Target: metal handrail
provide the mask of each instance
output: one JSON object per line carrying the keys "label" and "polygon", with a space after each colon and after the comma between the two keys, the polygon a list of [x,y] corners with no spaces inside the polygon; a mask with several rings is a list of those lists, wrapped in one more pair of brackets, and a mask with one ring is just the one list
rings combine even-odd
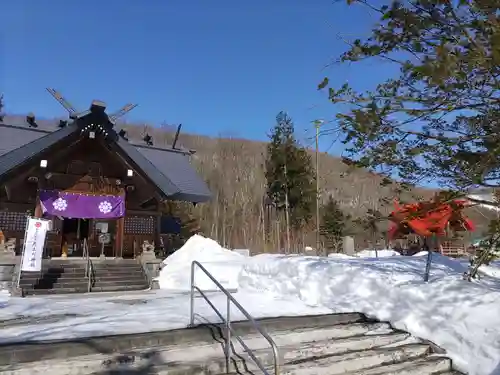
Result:
{"label": "metal handrail", "polygon": [[[274,369],[274,374],[279,375],[279,351],[275,342],[263,328],[259,324],[230,293],[227,289],[222,286],[208,270],[197,261],[193,261],[191,265],[190,312],[190,326],[194,326],[194,293],[196,289],[214,311],[225,325],[226,330],[225,345],[226,372],[230,373],[230,361],[232,357],[231,352],[231,339],[233,335],[259,368],[265,375],[270,375],[263,364],[255,355],[253,351],[244,342],[241,337],[237,335],[231,326],[230,310],[231,302],[234,304],[253,326],[266,340],[270,345],[273,351]],[[222,315],[201,289],[195,285],[195,271],[196,267],[200,268],[210,279],[227,297],[227,306],[226,319]]]}
{"label": "metal handrail", "polygon": [[90,257],[87,240],[88,239],[84,238],[83,245],[83,251],[86,259],[85,276],[88,280],[87,287],[87,292],[91,292],[92,286],[92,279],[94,275],[93,265],[91,260]]}

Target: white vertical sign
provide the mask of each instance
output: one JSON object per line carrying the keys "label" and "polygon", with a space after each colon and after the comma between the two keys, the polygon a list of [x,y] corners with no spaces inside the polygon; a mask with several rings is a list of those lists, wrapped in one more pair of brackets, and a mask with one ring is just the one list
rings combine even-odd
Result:
{"label": "white vertical sign", "polygon": [[41,219],[33,218],[29,218],[26,229],[25,240],[23,246],[23,253],[21,266],[21,270],[31,272],[41,271],[42,267],[42,261],[43,253],[48,226],[48,221]]}

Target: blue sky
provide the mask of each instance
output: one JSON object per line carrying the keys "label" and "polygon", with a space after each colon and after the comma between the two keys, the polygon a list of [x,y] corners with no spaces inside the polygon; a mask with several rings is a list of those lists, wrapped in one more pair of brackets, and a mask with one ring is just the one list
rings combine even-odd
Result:
{"label": "blue sky", "polygon": [[[3,3],[0,48],[0,91],[5,94],[6,111],[13,113],[33,112],[40,117],[65,116],[65,110],[46,93],[45,87],[56,87],[77,109],[86,109],[93,98],[107,102],[109,110],[115,110],[130,101],[140,105],[127,116],[127,121],[143,121],[150,124],[183,123],[184,131],[212,136],[225,135],[264,140],[278,112],[284,109],[293,117],[300,137],[305,137],[311,121],[317,118],[332,119],[336,110],[315,87],[325,74],[338,86],[347,81],[359,88],[370,88],[389,73],[383,62],[371,62],[362,66],[337,66],[325,69],[328,63],[347,48],[337,35],[350,39],[366,36],[374,19],[367,9],[359,6],[351,7],[328,0],[276,0],[272,1],[178,0],[119,1],[17,0]],[[323,139],[322,144],[329,145],[330,139]]]}

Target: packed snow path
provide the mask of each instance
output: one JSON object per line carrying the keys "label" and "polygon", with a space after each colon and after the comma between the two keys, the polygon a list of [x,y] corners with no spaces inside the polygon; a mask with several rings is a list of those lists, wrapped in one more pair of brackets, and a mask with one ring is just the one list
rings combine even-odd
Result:
{"label": "packed snow path", "polygon": [[[359,374],[369,375],[390,374],[426,375],[431,374],[453,374],[451,360],[436,353],[432,345],[414,338],[410,334],[392,329],[389,324],[370,321],[360,314],[336,314],[318,316],[273,318],[261,320],[261,324],[271,335],[279,347],[281,365],[280,374],[312,375]],[[138,374],[181,375],[226,374],[222,332],[222,326],[211,325],[139,336],[112,337],[53,344],[38,344],[3,347],[0,353],[0,374],[23,375],[49,374],[54,375],[99,375]],[[235,323],[234,327],[254,353],[273,375],[273,356],[268,344],[247,322]],[[231,364],[231,373],[246,374],[262,373],[240,346],[233,342],[234,353]]]}

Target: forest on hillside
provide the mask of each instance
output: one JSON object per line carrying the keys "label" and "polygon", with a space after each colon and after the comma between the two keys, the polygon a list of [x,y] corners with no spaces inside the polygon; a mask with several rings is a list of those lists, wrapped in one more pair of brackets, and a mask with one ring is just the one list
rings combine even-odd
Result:
{"label": "forest on hillside", "polygon": [[[285,225],[283,216],[274,212],[268,213],[265,202],[266,192],[265,164],[267,143],[228,137],[213,138],[181,132],[178,145],[195,151],[192,157],[192,162],[207,182],[213,193],[213,201],[196,207],[184,206],[196,218],[203,233],[229,247],[236,248],[249,248],[256,252],[273,251],[285,244]],[[321,151],[319,155],[319,181],[320,197],[322,205],[326,204],[329,197],[333,197],[344,214],[350,217],[345,233],[354,236],[356,248],[363,248],[375,240],[380,246],[384,246],[389,222],[383,220],[378,223],[378,230],[375,237],[361,225],[354,221],[358,218],[364,218],[369,210],[379,211],[383,214],[388,214],[393,208],[393,200],[397,199],[403,202],[409,202],[433,197],[435,190],[419,188],[399,191],[396,184],[386,185],[382,184],[382,176],[363,169],[351,169],[340,158]],[[158,147],[171,147],[175,134],[175,126],[165,125],[158,127],[134,124],[125,124],[130,139],[140,143],[144,134],[150,134],[154,140],[154,145]],[[292,240],[294,248],[302,250],[304,246],[315,246],[315,221],[313,220]],[[481,232],[485,230],[489,221],[494,215],[492,211],[476,208],[467,209],[467,214],[478,226],[477,230]],[[271,232],[266,241],[265,231]],[[314,150],[309,149],[310,154],[314,156]]]}
{"label": "forest on hillside", "polygon": [[[213,200],[195,207],[189,204],[176,205],[173,214],[181,216],[186,225],[185,237],[198,231],[230,248],[250,248],[253,252],[276,251],[286,245],[285,220],[283,211],[273,209],[266,204],[267,189],[266,172],[267,143],[226,136],[210,137],[181,132],[176,146],[192,150],[191,161],[213,191]],[[319,152],[319,192],[321,208],[321,221],[325,220],[323,211],[331,197],[335,202],[335,209],[342,214],[335,219],[334,227],[342,227],[341,234],[353,236],[358,250],[377,243],[382,248],[386,243],[386,234],[389,224],[387,220],[378,221],[376,233],[369,231],[357,220],[366,218],[368,212],[373,211],[386,215],[393,209],[393,201],[411,202],[432,197],[436,191],[420,188],[399,191],[396,184],[384,184],[382,176],[362,168],[351,169],[341,158],[325,152]],[[155,126],[136,123],[122,123],[117,127],[126,129],[129,140],[136,144],[146,144],[143,139],[147,133],[152,137],[153,147],[170,148],[175,138],[176,126],[170,125]],[[302,251],[305,246],[316,246],[316,223],[312,217],[307,224],[292,233],[290,246],[292,251]],[[484,232],[488,223],[496,215],[490,210],[475,208],[467,210],[468,215],[478,226],[478,232]],[[324,232],[320,238],[325,251],[332,251]],[[315,149],[306,149],[314,161]]]}
{"label": "forest on hillside", "polygon": [[[204,177],[213,193],[213,198],[211,202],[196,207],[184,206],[190,213],[199,220],[199,226],[204,234],[231,248],[249,248],[256,252],[277,250],[285,245],[285,222],[283,214],[266,206],[266,181],[265,170],[267,143],[227,137],[213,138],[181,132],[178,145],[195,151],[191,159],[193,164]],[[388,222],[382,220],[378,225],[379,231],[375,237],[361,226],[355,223],[353,219],[365,217],[369,210],[379,211],[387,215],[393,208],[392,201],[396,198],[406,202],[433,196],[433,191],[425,189],[415,189],[408,191],[397,191],[396,184],[383,186],[381,176],[362,169],[351,170],[340,158],[321,152],[319,156],[319,185],[321,205],[325,204],[330,196],[334,198],[340,209],[351,218],[345,232],[355,237],[357,247],[361,248],[374,240],[384,240]],[[150,134],[156,147],[171,147],[175,134],[175,127],[167,125],[158,127],[133,124],[125,124],[129,140],[140,143],[145,134]],[[293,248],[302,250],[306,246],[315,247],[315,220],[310,220],[309,224],[293,235],[292,244]],[[315,150],[306,150],[313,156]]]}

